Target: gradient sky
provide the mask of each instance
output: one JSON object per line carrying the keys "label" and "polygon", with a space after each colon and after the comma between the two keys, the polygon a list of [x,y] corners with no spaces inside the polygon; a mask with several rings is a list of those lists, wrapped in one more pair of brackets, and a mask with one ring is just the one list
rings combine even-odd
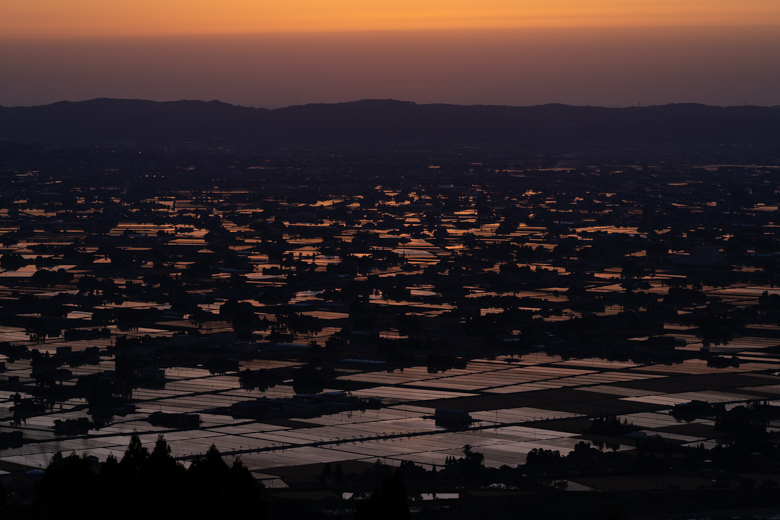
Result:
{"label": "gradient sky", "polygon": [[691,102],[725,105],[743,104],[780,105],[780,0],[481,0],[275,0],[154,0],[8,0],[0,4],[0,105],[8,106],[107,97],[156,99],[217,99],[237,104],[273,107],[298,103],[346,101],[367,98],[393,98],[427,103],[494,104],[528,105],[554,102],[613,106]]}

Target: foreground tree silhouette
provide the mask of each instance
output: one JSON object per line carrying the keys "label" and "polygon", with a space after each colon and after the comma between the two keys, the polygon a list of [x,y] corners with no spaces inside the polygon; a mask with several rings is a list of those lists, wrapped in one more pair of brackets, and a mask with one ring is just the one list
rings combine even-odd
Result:
{"label": "foreground tree silhouette", "polygon": [[44,519],[65,518],[95,519],[109,517],[114,519],[167,518],[209,519],[233,516],[243,518],[264,520],[267,516],[267,508],[262,496],[262,491],[246,467],[237,458],[232,467],[227,465],[216,447],[212,445],[205,456],[196,458],[188,470],[172,457],[170,448],[162,435],[159,435],[152,453],[142,446],[138,433],[134,433],[121,461],[110,455],[97,474],[92,469],[92,461],[85,456],[79,458],[75,453],[66,458],[54,456],[39,486],[39,495],[32,507],[32,517]]}
{"label": "foreground tree silhouette", "polygon": [[186,500],[185,491],[186,471],[182,464],[175,460],[171,454],[171,449],[162,435],[159,435],[154,448],[139,469],[138,478],[146,495],[146,504],[161,517],[170,518],[178,516],[182,508],[181,503]]}
{"label": "foreground tree silhouette", "polygon": [[407,520],[411,517],[406,489],[400,470],[397,470],[384,478],[381,485],[375,488],[370,498],[359,504],[356,509],[353,520]]}
{"label": "foreground tree silhouette", "polygon": [[197,509],[193,514],[206,518],[229,517],[233,515],[243,518],[256,518],[265,517],[266,507],[261,495],[261,491],[248,469],[244,467],[240,460],[236,459],[231,468],[226,464],[217,448],[213,444],[204,457],[195,459],[187,472],[187,480],[189,491],[192,495],[192,499],[199,502]]}
{"label": "foreground tree silhouette", "polygon": [[42,480],[39,485],[39,499],[33,504],[33,518],[62,518],[71,513],[78,517],[87,518],[96,518],[97,504],[92,501],[86,501],[85,497],[94,496],[97,489],[97,477],[93,471],[91,461],[85,457],[80,457],[74,453],[64,459],[53,460],[48,467]]}

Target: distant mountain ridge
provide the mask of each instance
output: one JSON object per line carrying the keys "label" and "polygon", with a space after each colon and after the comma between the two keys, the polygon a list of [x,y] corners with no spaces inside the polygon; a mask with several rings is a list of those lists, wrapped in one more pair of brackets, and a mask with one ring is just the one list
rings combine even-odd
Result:
{"label": "distant mountain ridge", "polygon": [[345,103],[300,105],[272,110],[237,106],[217,101],[185,101],[163,102],[103,98],[80,102],[64,102],[32,107],[0,107],[0,139],[25,142],[87,143],[131,142],[146,143],[208,142],[226,141],[240,143],[328,143],[424,139],[462,143],[543,143],[628,142],[763,143],[780,142],[780,107],[719,107],[696,104],[675,104],[644,107],[610,108],[554,104],[524,107],[477,105],[420,104],[391,100],[365,100]]}

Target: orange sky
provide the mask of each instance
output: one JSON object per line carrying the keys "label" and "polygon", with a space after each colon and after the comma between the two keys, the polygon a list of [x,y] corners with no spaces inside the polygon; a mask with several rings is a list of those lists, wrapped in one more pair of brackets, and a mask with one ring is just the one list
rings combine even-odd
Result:
{"label": "orange sky", "polygon": [[613,106],[664,104],[670,102],[695,102],[718,105],[780,105],[780,32],[775,27],[724,27],[542,28],[473,30],[242,35],[50,40],[17,39],[0,42],[0,106],[43,104],[64,100],[76,101],[101,97],[150,99],[159,101],[185,99],[218,100],[241,105],[271,108],[293,104],[342,102],[368,98],[395,99],[428,103],[531,105],[549,103]]}
{"label": "orange sky", "polygon": [[8,0],[0,3],[0,33],[4,38],[89,37],[254,33],[365,31],[383,30],[545,27],[712,25],[780,25],[780,0],[424,0],[219,0],[50,0]]}
{"label": "orange sky", "polygon": [[270,107],[319,102],[338,102],[369,98],[390,98],[426,103],[530,105],[548,103],[613,106],[693,102],[721,105],[780,105],[780,0],[190,0],[0,0],[0,106],[28,105],[106,97],[158,100],[216,99],[235,104]]}

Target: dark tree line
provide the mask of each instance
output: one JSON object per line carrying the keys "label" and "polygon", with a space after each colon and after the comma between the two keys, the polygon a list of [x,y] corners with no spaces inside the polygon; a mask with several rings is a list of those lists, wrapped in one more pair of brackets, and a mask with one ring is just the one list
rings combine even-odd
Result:
{"label": "dark tree line", "polygon": [[93,471],[92,461],[85,456],[80,457],[74,453],[67,457],[55,456],[40,483],[38,496],[32,507],[32,518],[46,519],[63,518],[79,518],[85,520],[110,517],[115,519],[162,518],[213,519],[218,518],[267,519],[267,505],[261,495],[262,490],[246,467],[237,458],[230,467],[213,444],[205,456],[195,458],[187,469],[171,456],[171,449],[161,434],[152,451],[142,446],[139,436],[134,433],[122,460],[110,456],[97,472]]}
{"label": "dark tree line", "polygon": [[411,517],[406,489],[400,469],[392,473],[385,476],[381,484],[375,488],[368,499],[358,504],[353,517],[354,520],[407,520]]}

